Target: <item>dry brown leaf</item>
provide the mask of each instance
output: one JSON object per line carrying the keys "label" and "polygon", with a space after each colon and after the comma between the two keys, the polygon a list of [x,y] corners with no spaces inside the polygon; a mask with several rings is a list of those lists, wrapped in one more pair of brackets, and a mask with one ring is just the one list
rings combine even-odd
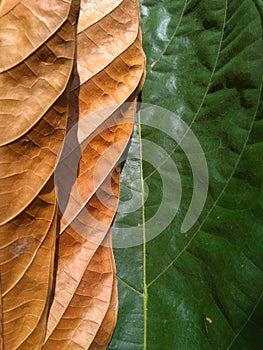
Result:
{"label": "dry brown leaf", "polygon": [[[112,1],[112,12],[108,6],[101,7],[105,14],[100,14],[97,22],[89,27],[83,24],[93,22],[87,18],[88,11],[81,10],[78,29],[78,44],[77,48],[78,70],[72,85],[71,99],[79,100],[78,110],[73,112],[78,112],[78,121],[87,120],[88,126],[86,130],[83,126],[84,141],[81,145],[82,150],[77,179],[71,189],[71,195],[61,221],[61,233],[59,239],[59,248],[57,278],[56,288],[48,324],[48,332],[44,349],[105,349],[111,337],[116,322],[117,308],[117,294],[114,262],[112,259],[111,287],[104,285],[104,292],[108,297],[108,301],[103,303],[98,294],[95,304],[83,305],[78,295],[78,290],[83,283],[86,276],[113,219],[117,209],[119,186],[119,180],[118,161],[125,149],[131,135],[136,107],[136,97],[143,77],[145,60],[141,46],[141,38],[139,30],[139,19],[138,2],[122,1],[120,6],[116,8],[116,2]],[[74,324],[75,330],[74,334],[68,335],[67,321],[75,319],[76,305],[82,305],[83,316]],[[100,178],[94,181],[96,168],[99,162]],[[70,172],[70,155],[64,169]],[[76,119],[73,113],[70,123],[72,127]],[[69,254],[69,250],[76,246],[80,248]],[[91,293],[92,284],[87,286],[87,292]],[[71,243],[65,244],[69,234],[71,238]],[[94,323],[93,314],[97,315],[96,319],[101,321]],[[98,305],[102,305],[99,315],[97,309]],[[97,274],[98,282],[102,283],[100,275]],[[120,25],[122,17],[124,25]],[[79,243],[85,239],[86,243]],[[65,187],[62,192],[67,192]],[[115,31],[116,35],[111,34]]]}
{"label": "dry brown leaf", "polygon": [[3,332],[4,349],[33,349],[41,345],[45,332],[48,307],[48,301],[52,286],[55,239],[56,220],[55,193],[52,178],[40,193],[27,209],[11,221],[2,227],[1,232],[1,281]]}
{"label": "dry brown leaf", "polygon": [[[64,139],[67,119],[67,99],[65,93],[61,98],[53,102],[53,107],[49,109],[40,121],[30,130],[16,140],[0,148],[0,155],[1,159],[0,170],[0,175],[1,179],[0,186],[0,192],[1,212],[0,219],[1,224],[7,223],[15,217],[26,208],[48,180],[53,172],[61,145]],[[27,114],[23,114],[21,120],[22,127],[22,120],[26,118]]]}
{"label": "dry brown leaf", "polygon": [[[29,57],[5,71],[0,76],[0,89],[1,93],[0,104],[0,119],[1,145],[9,144],[25,134],[42,118],[47,111],[64,91],[70,78],[74,60],[75,40],[75,27],[68,18],[59,30],[39,47],[34,50]],[[4,42],[2,41],[2,47],[0,53],[2,53],[3,57],[7,57],[8,54],[4,48]],[[13,55],[20,49],[25,48],[22,41],[16,50]],[[0,23],[0,28],[3,21],[2,17]],[[23,33],[23,26],[19,31]]]}
{"label": "dry brown leaf", "polygon": [[[0,240],[1,258],[1,271],[2,343],[5,349],[94,349],[106,349],[115,326],[117,315],[117,286],[111,240],[110,226],[117,210],[119,191],[119,161],[128,143],[133,127],[137,95],[144,78],[145,60],[141,45],[138,0],[64,1],[52,0],[35,2],[14,0],[0,2],[0,28],[2,35],[0,55],[0,120],[1,144],[0,153],[2,161],[0,167],[1,235]],[[65,137],[67,127],[67,135],[59,166],[55,168],[59,151]],[[58,199],[60,213],[59,235],[56,241],[57,214],[56,205]],[[75,24],[80,5],[80,13],[77,30]],[[54,180],[58,187],[56,196],[54,190]],[[77,61],[73,75],[74,60]]]}
{"label": "dry brown leaf", "polygon": [[[77,7],[78,2],[66,2],[56,14],[42,2],[33,3],[29,1],[7,2],[1,2],[0,13],[1,41],[0,46],[0,64],[2,72],[0,76],[0,114],[1,134],[0,195],[1,211],[0,258],[2,347],[6,350],[25,349],[40,349],[45,336],[50,297],[53,286],[57,220],[57,208],[53,174],[59,152],[66,133],[68,102],[68,86],[74,62]],[[57,7],[62,2],[57,1]],[[47,23],[42,22],[47,18]]]}
{"label": "dry brown leaf", "polygon": [[113,282],[112,291],[111,297],[108,309],[102,322],[89,348],[89,350],[100,350],[105,349],[110,341],[112,334],[112,325],[116,323],[117,319],[117,311],[116,313],[118,306],[117,283],[117,279],[115,275],[116,271],[115,270],[115,263],[113,253],[111,249],[111,253],[112,269],[114,274],[114,278]]}
{"label": "dry brown leaf", "polygon": [[[63,310],[63,314],[58,323],[55,319],[56,327],[48,337],[48,342],[43,346],[43,350],[63,349],[88,349],[97,333],[111,304],[112,291],[115,285],[115,269],[112,260],[112,250],[109,246],[109,242],[110,236],[107,236],[105,244],[107,246],[101,245],[94,249],[85,247],[87,264],[83,274],[79,279],[79,271],[72,276],[69,284],[66,282],[70,279],[64,278],[59,280],[61,291],[65,290],[63,294],[57,301],[57,308],[59,305]],[[63,261],[64,274],[68,273],[67,264],[73,255],[77,261],[81,256],[81,260],[75,262],[75,267],[81,267],[84,260],[83,250],[83,243],[78,245],[78,237],[68,236],[68,240],[66,244],[67,237],[62,241],[61,250],[58,255]],[[68,292],[75,283],[75,291],[70,293],[70,303],[66,309],[63,309],[63,305],[68,296]],[[67,252],[71,250],[70,257],[60,255],[65,253],[65,243],[67,247]],[[115,310],[112,320],[115,324],[116,312]]]}
{"label": "dry brown leaf", "polygon": [[[96,161],[99,156],[97,149],[103,151],[115,143],[117,138],[124,139],[123,148],[119,149],[118,157],[120,157],[129,139],[132,128],[131,122],[115,126],[111,131],[107,129],[100,133],[89,142],[82,155],[80,162],[80,173],[76,183],[83,203],[82,210],[78,212],[78,206],[74,207],[75,202],[69,204],[70,211],[67,215],[71,219],[70,224],[62,219],[61,226],[61,233],[59,240],[58,270],[56,276],[56,287],[54,299],[50,312],[46,344],[42,349],[55,349],[55,346],[64,349],[90,349],[97,344],[104,344],[105,349],[112,334],[116,321],[117,308],[109,306],[116,302],[117,297],[115,275],[115,267],[110,271],[113,279],[112,286],[108,287],[108,303],[103,302],[100,310],[101,318],[101,324],[96,322],[96,328],[92,318],[87,318],[94,312],[98,316],[97,307],[99,300],[94,304],[89,304],[85,307],[78,297],[79,286],[83,283],[83,279],[90,269],[90,264],[100,246],[116,213],[119,193],[119,167],[115,168],[116,164],[116,159],[110,164],[110,168],[104,175],[104,180],[99,188],[89,188],[89,182],[92,182],[92,170],[96,164],[90,164],[89,160]],[[70,317],[75,318],[76,304],[81,305],[82,311],[88,314],[79,324],[75,324],[76,335],[74,339],[74,348],[71,342],[74,336],[68,337],[68,330],[64,327]],[[136,104],[129,104],[128,112],[134,115]],[[86,331],[90,332],[88,338],[83,336],[83,331],[76,331],[82,328],[84,323]],[[120,114],[121,108],[107,120],[117,119],[116,114]],[[102,283],[100,274],[97,274],[98,281]],[[97,333],[102,335],[102,339],[98,338]],[[117,131],[122,127],[121,134]],[[106,134],[112,136],[107,139]],[[90,166],[86,168],[86,161]],[[108,246],[104,253],[108,252]],[[131,116],[127,116],[129,121]],[[89,288],[93,288],[92,284]]]}
{"label": "dry brown leaf", "polygon": [[[73,13],[72,8],[73,1],[68,0],[30,1],[32,0],[10,1],[1,1],[0,13],[1,19],[0,24],[1,40],[0,63],[0,72],[10,69],[24,60],[32,54],[56,32],[68,18],[74,21],[77,13]],[[80,1],[75,2],[74,8]]]}

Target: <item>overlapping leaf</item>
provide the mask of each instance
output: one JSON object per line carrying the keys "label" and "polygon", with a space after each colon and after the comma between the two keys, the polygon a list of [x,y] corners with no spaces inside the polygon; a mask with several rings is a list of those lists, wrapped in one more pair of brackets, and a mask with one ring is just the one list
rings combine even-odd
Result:
{"label": "overlapping leaf", "polygon": [[[0,77],[1,93],[0,103],[1,133],[1,182],[1,296],[2,342],[4,349],[35,349],[40,347],[45,336],[47,316],[50,295],[53,283],[54,258],[57,220],[56,198],[53,175],[55,164],[66,132],[68,101],[67,87],[74,62],[75,42],[75,25],[77,13],[75,3],[66,3],[57,14],[45,11],[47,30],[42,32],[42,26],[34,28],[34,38],[30,36],[30,22],[35,13],[33,8],[29,18],[26,17],[26,2],[20,2],[13,8],[5,8],[5,1],[0,8],[3,12],[0,21],[2,27],[1,46],[1,73]],[[56,24],[56,34],[51,23],[62,14],[64,19]],[[35,11],[40,15],[41,5],[37,4]],[[28,41],[22,40],[21,35],[28,35]]]}
{"label": "overlapping leaf", "polygon": [[[143,126],[143,114],[132,149],[133,155],[144,139],[149,140],[164,148],[179,169],[183,193],[180,211],[171,224],[153,241],[146,242],[151,233],[144,230],[144,223],[154,216],[162,200],[162,182],[159,174],[163,164],[154,167],[145,161],[134,166],[134,156],[122,172],[124,184],[137,183],[136,191],[143,192],[137,181],[149,189],[147,201],[142,193],[143,209],[128,215],[119,215],[117,226],[133,227],[141,224],[144,245],[123,250],[116,248],[115,255],[119,280],[119,320],[109,349],[247,349],[261,349],[262,345],[262,273],[262,161],[262,59],[263,55],[262,38],[262,2],[256,1],[141,1],[144,46],[148,59],[148,72],[142,96],[143,101],[167,108],[186,122],[198,138],[205,154],[209,170],[209,188],[207,200],[203,213],[193,228],[184,234],[180,229],[192,196],[193,184],[190,164],[177,142],[159,130]],[[127,200],[127,189],[123,189],[123,201]],[[158,120],[162,126],[162,114]],[[169,178],[175,178],[172,171]],[[138,170],[143,166],[143,174]]]}
{"label": "overlapping leaf", "polygon": [[[28,1],[2,1],[0,6],[1,48],[0,60],[2,72],[0,76],[1,92],[0,104],[1,132],[1,255],[2,329],[3,345],[5,349],[106,349],[115,325],[117,312],[117,297],[115,267],[111,246],[110,226],[116,212],[119,192],[119,160],[130,138],[136,106],[136,97],[143,79],[144,63],[139,26],[139,13],[137,1],[57,1],[40,1],[33,4]],[[58,154],[64,140],[64,148],[57,168]],[[59,209],[60,225],[57,216],[57,200]],[[56,196],[54,188],[55,182],[58,187]],[[80,15],[76,28],[79,5]],[[56,240],[56,228],[60,231]],[[69,135],[65,140],[66,128]]]}
{"label": "overlapping leaf", "polygon": [[[93,262],[100,250],[99,245],[106,235],[117,208],[119,172],[111,174],[115,167],[128,142],[133,126],[133,118],[136,107],[134,103],[125,105],[119,108],[122,103],[135,100],[138,86],[143,75],[144,59],[140,43],[138,4],[131,5],[128,1],[123,1],[119,7],[110,12],[108,7],[106,12],[99,22],[87,27],[81,26],[78,33],[78,74],[73,82],[71,93],[72,100],[78,96],[79,100],[79,123],[83,120],[87,123],[90,129],[90,136],[85,142],[80,161],[78,178],[71,191],[71,197],[64,212],[61,223],[61,233],[59,239],[58,267],[54,300],[50,312],[47,337],[44,349],[53,349],[55,345],[66,349],[93,348],[98,344],[105,348],[114,329],[116,318],[116,290],[114,263],[108,264],[111,270],[98,273],[93,284],[89,284],[87,277],[93,270]],[[110,146],[112,158],[106,159],[108,167],[104,168],[101,163],[99,169],[102,176],[97,186],[94,187],[94,168],[105,152]],[[87,249],[83,243],[80,250],[69,254],[70,246],[76,246],[83,237],[88,238]],[[90,128],[90,116],[96,112],[93,128]],[[83,23],[82,17],[86,15],[84,4],[78,22]],[[74,193],[81,196],[81,206],[74,197]],[[105,247],[105,261],[111,252],[109,248]],[[101,291],[94,294],[94,285],[98,284]],[[74,123],[75,115],[73,110],[70,123]],[[103,330],[106,326],[101,325],[104,319],[107,324],[107,331]],[[98,333],[104,334],[104,340],[99,339]],[[70,322],[73,326],[71,334],[68,330]],[[104,285],[103,278],[110,281]],[[114,146],[117,142],[117,147],[114,153]],[[76,305],[80,305],[78,313]],[[71,164],[69,159],[65,164]],[[89,303],[92,295],[94,299]],[[112,184],[115,188],[112,193]],[[85,297],[86,302],[81,301]]]}

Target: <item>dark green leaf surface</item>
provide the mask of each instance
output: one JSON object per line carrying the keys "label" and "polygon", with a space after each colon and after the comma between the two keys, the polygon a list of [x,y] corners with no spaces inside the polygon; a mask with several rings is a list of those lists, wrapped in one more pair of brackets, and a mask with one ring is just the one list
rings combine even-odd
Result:
{"label": "dark green leaf surface", "polygon": [[[173,1],[141,0],[143,38],[147,61],[147,76],[143,92],[143,102],[158,105],[173,112],[187,123],[198,139],[205,153],[209,172],[209,190],[204,210],[195,225],[187,232],[181,234],[181,226],[191,200],[193,189],[192,175],[188,160],[176,142],[162,132],[145,126],[139,117],[130,151],[132,159],[128,160],[122,172],[122,198],[124,202],[130,198],[129,186],[137,186],[136,190],[143,197],[147,187],[147,199],[143,207],[128,214],[119,213],[115,226],[129,227],[140,226],[145,244],[135,247],[115,250],[119,283],[119,315],[117,327],[109,349],[134,350],[204,350],[209,349],[262,350],[263,338],[262,310],[263,264],[262,186],[263,182],[262,161],[263,144],[262,139],[262,81],[263,59],[262,31],[263,3],[257,0]],[[146,242],[150,232],[145,231],[145,223],[157,210],[162,193],[162,184],[158,169],[154,169],[150,164],[137,160],[143,157],[142,138],[156,143],[168,153],[177,166],[182,181],[182,196],[180,210],[170,225],[154,240]]]}

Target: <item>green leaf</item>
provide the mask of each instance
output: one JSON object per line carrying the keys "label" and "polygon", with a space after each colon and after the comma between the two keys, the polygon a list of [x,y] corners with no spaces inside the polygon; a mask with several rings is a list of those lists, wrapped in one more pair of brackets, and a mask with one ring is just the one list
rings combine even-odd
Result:
{"label": "green leaf", "polygon": [[[124,234],[135,227],[141,230],[142,244],[124,249],[116,248],[115,253],[119,283],[119,313],[117,326],[109,349],[146,350],[222,349],[241,350],[260,350],[263,343],[262,320],[263,260],[262,211],[263,203],[262,187],[263,181],[262,98],[263,48],[262,38],[263,4],[258,0],[173,1],[141,0],[141,6],[143,39],[147,60],[147,76],[142,95],[143,103],[149,103],[171,111],[180,127],[180,119],[185,122],[198,140],[204,152],[209,172],[209,184],[206,202],[201,214],[193,226],[187,232],[182,232],[182,225],[192,199],[194,183],[191,162],[181,142],[163,132],[161,128],[145,125],[147,117],[143,108],[138,118],[127,161],[122,172],[120,212],[115,223],[115,230],[122,226]],[[180,178],[182,193],[180,208],[169,225],[153,239],[147,223],[156,213],[161,204],[164,185],[161,171],[165,170],[172,182],[176,174],[164,164],[171,160],[176,164]],[[145,140],[157,144],[167,156],[165,163],[161,157],[157,167],[145,159]],[[131,212],[126,213],[121,207],[128,208],[133,195],[142,205],[132,207]],[[164,116],[160,113],[156,118],[162,126]]]}

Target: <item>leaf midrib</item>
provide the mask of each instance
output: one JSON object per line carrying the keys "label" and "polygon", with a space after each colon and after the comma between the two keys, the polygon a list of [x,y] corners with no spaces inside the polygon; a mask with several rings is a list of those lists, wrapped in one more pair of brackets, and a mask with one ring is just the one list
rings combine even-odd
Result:
{"label": "leaf midrib", "polygon": [[147,254],[146,233],[146,229],[145,222],[146,224],[145,212],[145,208],[144,199],[145,195],[144,182],[145,181],[143,177],[143,164],[142,159],[143,161],[142,141],[141,120],[140,110],[138,113],[138,130],[139,136],[140,158],[140,171],[141,193],[142,215],[142,222],[143,244],[143,298],[143,303],[144,325],[144,334],[143,349],[146,350],[147,348],[147,312],[148,296],[147,273]]}
{"label": "leaf midrib", "polygon": [[[226,0],[225,5],[225,9],[223,22],[220,40],[214,66],[209,79],[204,95],[198,108],[188,128],[183,136],[182,140],[187,134],[196,120],[198,116],[206,98],[208,94],[209,88],[212,81],[213,76],[214,76],[218,61],[221,50],[223,40],[225,24],[226,24],[227,8],[227,0]],[[157,167],[143,180],[145,181],[161,168],[162,165],[172,156],[179,146],[178,143],[174,148],[168,155],[166,159],[160,163],[159,167]],[[123,284],[131,290],[136,290],[137,294],[143,295],[140,291],[133,287],[127,282],[119,279]],[[169,41],[169,45],[170,45],[175,36],[176,33],[179,27],[176,27],[175,31],[172,36],[172,37]],[[172,261],[160,274],[165,273],[168,268],[173,265],[174,261]],[[184,11],[188,0],[186,0],[181,15],[179,22],[180,23],[183,16]],[[140,118],[139,120],[139,131],[140,143],[141,141],[141,135]],[[149,288],[151,284],[155,282],[155,279],[146,286]],[[161,59],[162,55],[160,55],[158,61]],[[141,166],[142,159],[140,159],[140,164]],[[165,51],[168,47],[167,44]],[[176,259],[180,256],[177,255]],[[183,250],[180,252],[183,253]],[[139,155],[142,156],[142,154]],[[139,117],[139,112],[138,115]],[[141,149],[140,152],[141,154]],[[141,174],[142,176],[142,171]],[[142,184],[142,179],[141,182]]]}
{"label": "leaf midrib", "polygon": [[[245,151],[251,132],[252,131],[260,103],[263,84],[263,75],[260,86],[257,105],[250,127],[248,134],[243,147],[237,160],[232,172],[229,177],[225,185],[212,206],[203,220],[189,241],[185,246],[168,265],[164,268],[160,274],[155,277],[152,281],[147,284],[146,277],[147,277],[146,272],[143,275],[143,285],[144,289],[143,294],[138,290],[122,279],[118,278],[127,288],[143,297],[144,303],[144,345],[143,350],[147,350],[147,304],[148,290],[152,284],[156,282],[180,257],[186,250],[199,232],[205,223],[207,219],[215,207],[227,188],[232,178]],[[237,338],[241,333],[251,318],[260,302],[263,297],[263,293],[262,293],[248,317],[238,332],[236,333],[231,342],[226,350],[229,350]],[[147,257],[146,252],[146,241],[145,232],[143,234],[143,260],[144,268],[146,268]],[[143,223],[142,227],[145,231],[145,214],[142,215]],[[141,136],[140,117],[139,119],[139,128],[140,144],[141,142]],[[143,174],[141,171],[141,179],[142,189],[144,184],[143,181]],[[142,203],[143,213],[145,208],[143,201]],[[142,192],[142,202],[144,197],[143,189]],[[140,158],[140,166],[142,162],[142,158]]]}

